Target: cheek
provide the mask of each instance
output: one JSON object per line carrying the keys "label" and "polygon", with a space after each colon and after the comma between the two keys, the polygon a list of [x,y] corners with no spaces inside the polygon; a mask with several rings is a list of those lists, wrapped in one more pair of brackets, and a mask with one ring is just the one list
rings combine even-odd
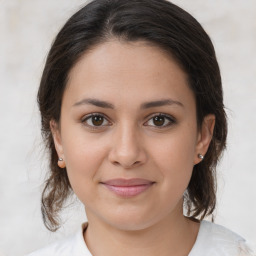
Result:
{"label": "cheek", "polygon": [[78,195],[87,188],[89,189],[98,179],[100,167],[105,158],[106,154],[106,145],[104,148],[104,142],[99,139],[97,140],[91,136],[85,136],[85,133],[81,132],[77,132],[75,136],[70,136],[64,133],[63,147],[65,160],[69,179],[74,192]]}
{"label": "cheek", "polygon": [[188,130],[184,129],[176,133],[171,134],[166,138],[161,143],[154,147],[154,153],[151,154],[155,156],[155,162],[157,165],[157,169],[161,170],[161,174],[163,179],[164,185],[163,189],[169,192],[173,193],[182,194],[186,189],[191,177],[193,169],[194,163],[194,158],[196,146],[196,137],[194,134],[193,130]]}

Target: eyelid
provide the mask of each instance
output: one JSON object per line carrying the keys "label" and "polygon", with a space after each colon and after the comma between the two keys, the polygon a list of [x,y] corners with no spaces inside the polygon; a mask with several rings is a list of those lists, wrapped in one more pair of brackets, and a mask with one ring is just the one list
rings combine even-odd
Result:
{"label": "eyelid", "polygon": [[162,129],[170,126],[176,123],[176,119],[172,116],[168,114],[163,113],[159,112],[161,113],[156,113],[152,115],[149,116],[148,119],[144,124],[148,122],[153,118],[159,116],[163,117],[170,121],[171,122],[167,125],[161,126],[151,125],[147,125],[145,126],[149,126],[159,129],[163,128]]}
{"label": "eyelid", "polygon": [[[112,125],[112,122],[108,119],[110,118],[106,117],[103,113],[97,112],[93,112],[95,113],[91,113],[86,115],[82,117],[81,121],[83,124],[84,125],[89,128],[94,130],[102,128],[102,127],[106,127]],[[108,125],[93,126],[93,125],[86,124],[86,121],[91,118],[95,116],[100,116],[104,118],[106,121],[107,119]]]}
{"label": "eyelid", "polygon": [[[95,130],[107,127],[107,126],[111,126],[113,124],[110,120],[105,114],[99,112],[95,112],[86,115],[82,117],[81,121],[83,125],[93,130]],[[171,115],[160,112],[159,113],[155,113],[150,115],[147,117],[147,121],[143,123],[143,125],[153,127],[159,129],[168,127],[176,123],[176,119]],[[101,116],[109,123],[106,125],[95,126],[87,124],[86,121],[95,116]],[[144,125],[147,123],[153,118],[158,116],[163,117],[168,120],[169,120],[169,124],[163,126],[151,125]]]}

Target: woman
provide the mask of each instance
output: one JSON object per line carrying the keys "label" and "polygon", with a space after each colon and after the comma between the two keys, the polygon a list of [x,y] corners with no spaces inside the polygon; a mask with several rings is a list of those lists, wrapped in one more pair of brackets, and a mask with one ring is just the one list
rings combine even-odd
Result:
{"label": "woman", "polygon": [[60,31],[48,55],[38,94],[38,100],[42,118],[42,132],[50,152],[50,175],[42,195],[42,210],[45,226],[54,232],[59,226],[58,214],[69,195],[74,192],[84,205],[88,221],[76,235],[37,251],[30,255],[148,255],[187,255],[191,256],[206,255],[249,255],[244,239],[223,227],[203,220],[207,216],[212,215],[216,202],[215,167],[226,144],[227,128],[224,108],[220,73],[213,46],[208,36],[199,23],[191,15],[166,0],[95,0],[73,15]]}

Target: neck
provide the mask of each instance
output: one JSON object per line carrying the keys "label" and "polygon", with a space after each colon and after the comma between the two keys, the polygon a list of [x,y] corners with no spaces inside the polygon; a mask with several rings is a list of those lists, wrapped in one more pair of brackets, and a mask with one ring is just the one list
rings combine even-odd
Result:
{"label": "neck", "polygon": [[171,255],[180,256],[188,255],[192,248],[195,242],[199,228],[199,223],[194,222],[185,217],[181,214],[179,217],[175,216],[167,216],[157,223],[144,229],[138,230],[122,230],[95,219],[87,215],[89,223],[88,227],[84,235],[84,238],[89,249],[92,255],[99,256],[103,255],[106,256],[124,255],[143,256],[152,256],[159,255],[164,256]]}

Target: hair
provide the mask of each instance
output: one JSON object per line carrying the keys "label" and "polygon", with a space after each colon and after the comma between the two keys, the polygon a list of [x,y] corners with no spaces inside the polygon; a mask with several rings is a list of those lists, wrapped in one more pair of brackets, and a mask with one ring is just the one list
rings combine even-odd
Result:
{"label": "hair", "polygon": [[125,42],[145,41],[158,47],[171,55],[188,76],[188,83],[196,98],[197,122],[200,130],[205,115],[214,114],[216,118],[213,136],[207,152],[203,161],[194,166],[193,173],[185,194],[185,207],[187,211],[187,216],[202,219],[208,215],[212,215],[216,205],[216,167],[222,152],[226,145],[227,129],[226,115],[224,110],[222,85],[220,72],[213,45],[209,37],[197,20],[184,10],[166,0],[94,0],[82,8],[71,17],[56,36],[48,55],[42,76],[38,96],[38,102],[41,115],[42,135],[49,153],[49,162],[50,171],[46,180],[41,200],[41,210],[45,226],[52,231],[56,231],[60,226],[59,213],[68,197],[73,193],[68,177],[66,169],[59,168],[57,164],[58,158],[50,128],[50,120],[59,123],[62,98],[68,79],[70,71],[83,55],[94,47],[105,42],[115,39]]}

